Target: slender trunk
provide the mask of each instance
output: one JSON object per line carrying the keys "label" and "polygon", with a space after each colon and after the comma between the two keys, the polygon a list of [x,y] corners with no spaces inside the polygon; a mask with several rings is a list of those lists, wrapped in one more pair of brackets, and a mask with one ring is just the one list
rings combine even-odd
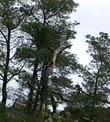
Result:
{"label": "slender trunk", "polygon": [[48,90],[48,76],[49,78],[48,70],[48,66],[44,64],[43,66],[41,80],[41,102],[40,111],[45,112],[47,111],[47,104]]}
{"label": "slender trunk", "polygon": [[98,85],[98,77],[96,80],[94,91],[92,103],[91,109],[90,122],[93,121],[94,122],[94,117],[95,107],[97,99],[97,95]]}
{"label": "slender trunk", "polygon": [[34,114],[36,110],[37,105],[39,100],[39,94],[41,93],[37,92],[35,98],[32,109],[32,113]]}
{"label": "slender trunk", "polygon": [[30,87],[30,90],[28,95],[28,99],[27,110],[27,114],[31,114],[32,107],[33,97],[33,91],[34,91],[33,87]]}
{"label": "slender trunk", "polygon": [[38,68],[37,59],[35,61],[33,73],[32,80],[30,85],[30,89],[28,97],[28,101],[27,108],[27,113],[30,114],[32,113],[32,109],[33,101],[34,90],[36,77],[37,69]]}
{"label": "slender trunk", "polygon": [[52,107],[53,109],[53,113],[56,113],[56,109],[57,105],[53,96],[51,96]]}
{"label": "slender trunk", "polygon": [[10,52],[10,41],[11,35],[11,31],[12,30],[8,29],[8,37],[6,41],[7,45],[6,59],[6,62],[4,72],[3,82],[2,89],[2,105],[5,106],[6,106],[7,94],[7,89],[8,77],[7,79],[8,75],[7,77],[9,68]]}
{"label": "slender trunk", "polygon": [[95,115],[94,111],[95,113],[95,108],[97,100],[97,96],[98,86],[99,78],[99,74],[101,70],[102,66],[102,62],[100,66],[100,67],[97,73],[96,79],[95,82],[96,80],[95,84],[93,96],[92,103],[91,111],[90,118],[90,122],[93,121],[94,122],[95,121],[94,118],[94,113]]}
{"label": "slender trunk", "polygon": [[[3,81],[2,90],[2,104],[5,108],[6,104],[7,96],[7,90],[6,92],[7,87],[6,89],[7,84],[8,83]],[[5,79],[4,78],[4,80],[5,80]]]}

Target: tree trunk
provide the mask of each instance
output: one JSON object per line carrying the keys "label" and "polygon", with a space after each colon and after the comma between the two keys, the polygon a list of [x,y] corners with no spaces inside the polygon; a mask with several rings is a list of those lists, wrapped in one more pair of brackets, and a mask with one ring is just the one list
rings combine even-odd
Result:
{"label": "tree trunk", "polygon": [[32,104],[33,100],[33,91],[34,91],[32,87],[30,87],[30,90],[28,95],[28,99],[27,110],[27,114],[31,114],[32,113],[31,109],[32,111],[32,106],[33,102]]}
{"label": "tree trunk", "polygon": [[[7,87],[6,89],[7,83],[8,82],[3,81],[2,90],[2,106],[6,107],[4,106],[6,106],[7,94],[7,90],[6,92]],[[5,81],[5,78],[4,79]]]}
{"label": "tree trunk", "polygon": [[56,113],[56,109],[57,105],[53,96],[51,96],[52,107],[53,109],[53,113]]}
{"label": "tree trunk", "polygon": [[95,80],[95,84],[93,96],[92,102],[91,113],[90,118],[90,122],[93,121],[94,122],[95,121],[94,118],[94,113],[95,115],[94,111],[95,113],[95,108],[97,100],[97,96],[98,86],[99,78],[99,74],[101,70],[102,66],[102,61],[100,67],[98,70],[97,75]]}
{"label": "tree trunk", "polygon": [[7,87],[6,89],[8,81],[8,75],[7,77],[9,68],[10,52],[10,43],[11,35],[11,31],[12,30],[8,29],[8,37],[6,41],[7,47],[6,58],[6,62],[4,70],[3,82],[2,89],[2,104],[5,108],[6,104],[7,96]]}
{"label": "tree trunk", "polygon": [[27,111],[27,114],[31,114],[32,112],[33,100],[34,90],[36,82],[37,69],[38,67],[37,58],[35,61],[33,73],[32,80],[29,87],[30,87],[30,89],[28,97]]}
{"label": "tree trunk", "polygon": [[39,100],[39,94],[41,93],[37,92],[35,98],[34,103],[33,101],[32,113],[34,114],[36,110],[37,105]]}
{"label": "tree trunk", "polygon": [[41,98],[41,102],[40,111],[45,112],[47,111],[47,104],[48,90],[48,76],[49,78],[48,70],[48,66],[44,64],[43,66],[41,80],[41,93],[40,91]]}

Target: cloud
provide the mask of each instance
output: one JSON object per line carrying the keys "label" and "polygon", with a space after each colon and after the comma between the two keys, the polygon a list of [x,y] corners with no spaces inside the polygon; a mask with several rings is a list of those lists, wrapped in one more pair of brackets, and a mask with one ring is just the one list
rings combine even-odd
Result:
{"label": "cloud", "polygon": [[94,36],[98,36],[99,34],[99,32],[103,32],[110,33],[110,27],[109,29],[110,21],[110,14],[108,14],[110,10],[110,0],[74,0],[80,4],[80,5],[77,9],[77,11],[72,13],[71,16],[71,21],[78,20],[76,21],[80,22],[80,26],[79,24],[76,28],[77,33],[76,38],[77,39],[73,40],[73,45],[71,51],[71,52],[76,53],[79,58],[79,62],[85,65],[86,63],[87,65],[90,60],[90,58],[86,53],[87,45],[85,43],[85,39],[86,41],[85,35],[90,34]]}

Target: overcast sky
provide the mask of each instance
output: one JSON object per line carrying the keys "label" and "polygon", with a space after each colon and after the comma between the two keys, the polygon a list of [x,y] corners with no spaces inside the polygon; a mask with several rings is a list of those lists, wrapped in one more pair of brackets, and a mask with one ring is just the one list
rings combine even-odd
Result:
{"label": "overcast sky", "polygon": [[72,21],[76,20],[81,23],[80,24],[80,26],[79,24],[76,28],[77,33],[76,38],[77,39],[73,40],[73,45],[72,49],[71,49],[73,53],[77,53],[80,58],[80,63],[87,64],[89,61],[90,57],[87,56],[85,50],[87,49],[87,45],[83,42],[87,39],[85,39],[85,35],[89,34],[94,35],[98,35],[99,32],[105,32],[110,33],[110,12],[109,14],[110,8],[110,0],[74,0],[77,1],[79,3],[79,7],[78,7],[76,12],[71,15],[71,19]]}

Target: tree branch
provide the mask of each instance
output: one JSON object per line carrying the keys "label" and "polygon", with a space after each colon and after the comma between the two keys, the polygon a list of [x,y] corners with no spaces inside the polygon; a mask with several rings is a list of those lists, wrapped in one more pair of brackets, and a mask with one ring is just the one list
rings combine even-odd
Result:
{"label": "tree branch", "polygon": [[58,95],[62,101],[67,102],[75,102],[73,100],[69,100],[69,99],[63,97],[63,95],[55,91],[52,91],[53,93]]}
{"label": "tree branch", "polygon": [[0,31],[2,35],[6,41],[7,42],[8,41],[5,35],[1,29],[0,30]]}
{"label": "tree branch", "polygon": [[25,62],[22,66],[19,71],[13,74],[12,75],[8,80],[8,82],[14,77],[17,75],[19,75],[22,70],[24,67],[27,61],[25,61]]}

